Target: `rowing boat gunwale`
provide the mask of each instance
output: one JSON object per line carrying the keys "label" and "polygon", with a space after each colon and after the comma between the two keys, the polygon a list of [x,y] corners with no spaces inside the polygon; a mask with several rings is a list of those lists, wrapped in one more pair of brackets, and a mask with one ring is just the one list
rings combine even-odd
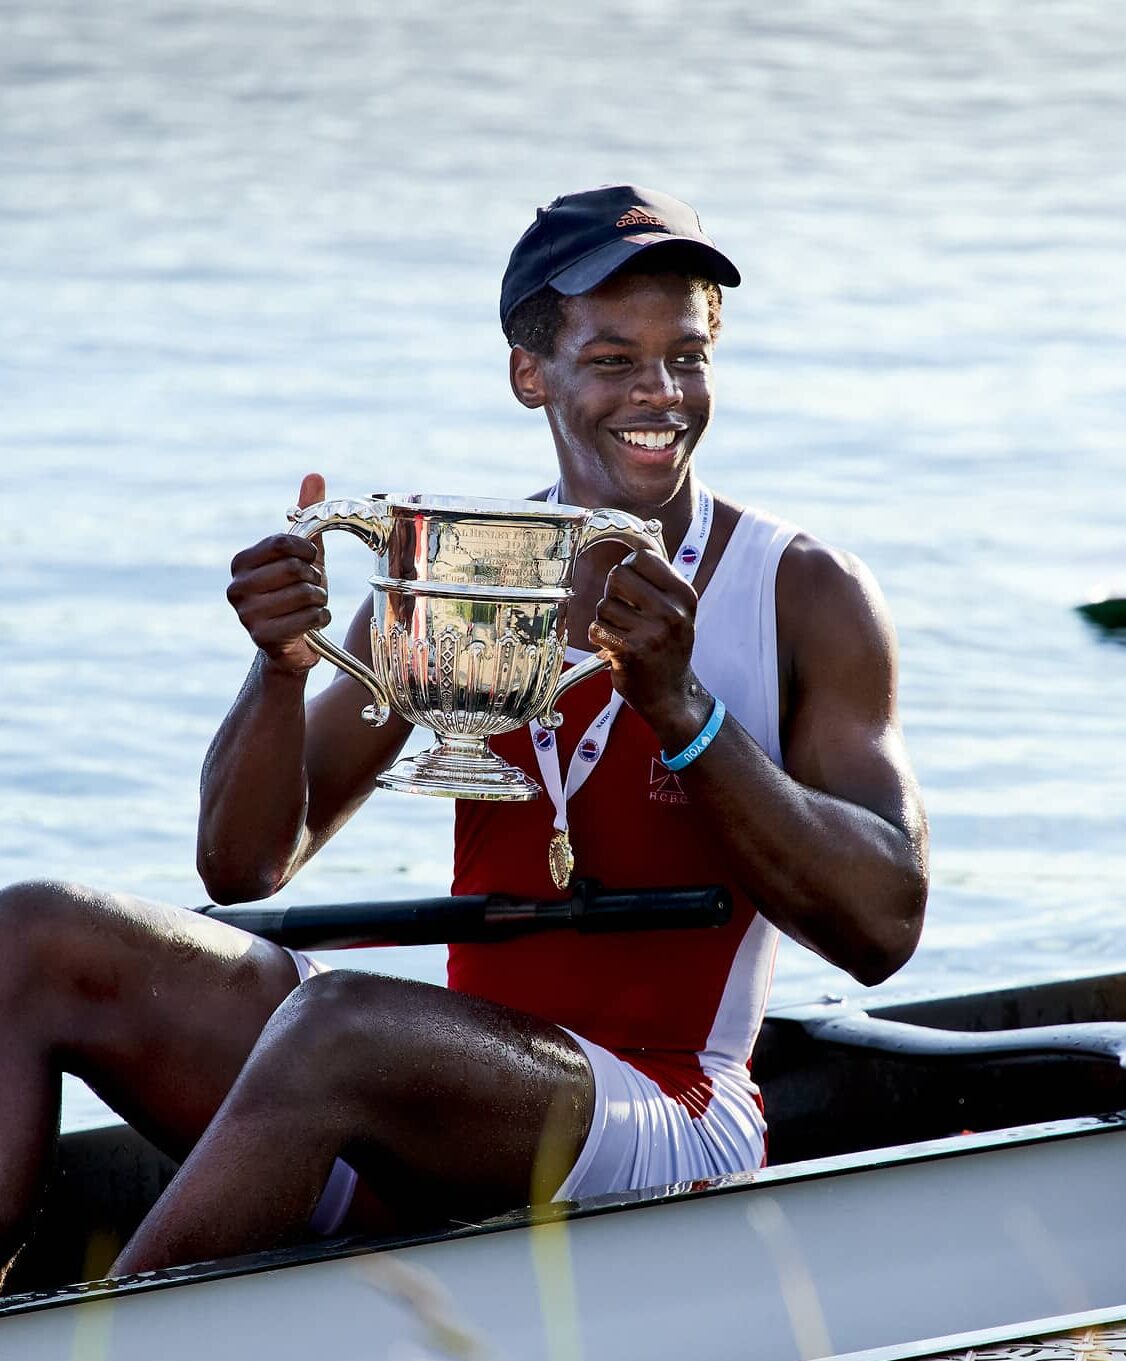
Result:
{"label": "rowing boat gunwale", "polygon": [[[681,1185],[626,1192],[517,1210],[480,1222],[419,1234],[388,1237],[357,1236],[277,1249],[106,1280],[86,1282],[50,1291],[24,1293],[0,1299],[0,1319],[99,1300],[119,1299],[174,1287],[270,1272],[310,1264],[363,1256],[642,1209],[648,1206],[752,1192],[756,1190],[857,1174],[881,1168],[973,1156],[1018,1146],[1126,1132],[1126,1109],[1100,1114],[942,1137],[895,1146],[834,1155]],[[872,1353],[870,1361],[885,1361],[882,1353]],[[929,1354],[906,1351],[903,1358]],[[888,1351],[886,1361],[898,1355]]]}

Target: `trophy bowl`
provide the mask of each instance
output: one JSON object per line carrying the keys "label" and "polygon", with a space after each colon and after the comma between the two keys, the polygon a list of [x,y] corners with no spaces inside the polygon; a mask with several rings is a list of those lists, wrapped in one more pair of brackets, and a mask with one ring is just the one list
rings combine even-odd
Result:
{"label": "trophy bowl", "polygon": [[362,538],[375,555],[370,667],[313,630],[306,637],[313,648],[366,687],[375,700],[362,713],[374,725],[385,723],[391,710],[436,734],[436,743],[416,756],[401,759],[377,779],[378,786],[410,793],[474,799],[526,800],[539,796],[540,785],[490,751],[488,737],[524,726],[535,716],[548,728],[561,721],[553,706],[561,693],[609,664],[596,655],[561,676],[566,646],[566,609],[577,555],[607,538],[665,555],[660,524],[611,509],[587,509],[544,502],[471,499],[422,494],[388,494],[326,501],[291,513],[291,533],[308,538],[338,528]]}

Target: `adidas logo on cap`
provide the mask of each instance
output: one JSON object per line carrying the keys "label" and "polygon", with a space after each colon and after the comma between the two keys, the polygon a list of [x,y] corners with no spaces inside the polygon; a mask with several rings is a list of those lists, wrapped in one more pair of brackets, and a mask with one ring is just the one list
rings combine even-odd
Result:
{"label": "adidas logo on cap", "polygon": [[649,214],[639,207],[634,206],[618,219],[615,225],[620,228],[629,228],[643,226],[655,226],[665,228],[666,224],[660,219]]}

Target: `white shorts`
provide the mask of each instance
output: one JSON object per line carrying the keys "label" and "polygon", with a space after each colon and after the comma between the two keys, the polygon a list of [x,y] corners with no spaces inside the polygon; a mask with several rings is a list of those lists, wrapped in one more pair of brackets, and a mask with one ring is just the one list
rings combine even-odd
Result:
{"label": "white shorts", "polygon": [[595,1102],[590,1130],[574,1166],[552,1199],[568,1200],[620,1191],[678,1185],[728,1173],[755,1170],[764,1164],[766,1124],[744,1068],[712,1075],[710,1101],[703,1116],[694,1116],[683,1103],[666,1094],[657,1083],[611,1052],[577,1034],[567,1031],[586,1055],[594,1074]]}
{"label": "white shorts", "polygon": [[[566,1030],[588,1059],[593,1073],[595,1096],[591,1125],[578,1158],[554,1196],[555,1201],[571,1200],[619,1191],[671,1186],[734,1172],[755,1170],[764,1164],[766,1125],[745,1069],[711,1075],[711,1097],[705,1115],[697,1117],[645,1075],[602,1046]],[[316,1233],[329,1237],[339,1230],[353,1198],[358,1175],[345,1161],[337,1158],[309,1224]],[[302,953],[290,950],[300,981],[331,967]]]}

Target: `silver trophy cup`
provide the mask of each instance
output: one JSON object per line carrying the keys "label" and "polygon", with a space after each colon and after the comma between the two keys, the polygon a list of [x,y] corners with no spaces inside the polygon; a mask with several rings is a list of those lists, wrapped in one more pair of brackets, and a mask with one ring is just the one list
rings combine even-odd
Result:
{"label": "silver trophy cup", "polygon": [[437,743],[414,757],[401,759],[378,779],[379,786],[412,793],[474,799],[529,800],[540,794],[539,785],[489,750],[488,737],[524,726],[535,716],[547,728],[559,726],[554,704],[563,692],[609,664],[594,656],[561,676],[567,639],[565,623],[575,561],[582,551],[607,539],[665,554],[659,520],[644,522],[624,512],[533,502],[396,494],[325,501],[290,514],[291,532],[307,539],[329,530],[344,530],[362,539],[374,553],[371,669],[314,630],[306,634],[311,647],[367,688],[375,700],[362,713],[375,726],[387,722],[391,708],[412,723],[434,730]]}

